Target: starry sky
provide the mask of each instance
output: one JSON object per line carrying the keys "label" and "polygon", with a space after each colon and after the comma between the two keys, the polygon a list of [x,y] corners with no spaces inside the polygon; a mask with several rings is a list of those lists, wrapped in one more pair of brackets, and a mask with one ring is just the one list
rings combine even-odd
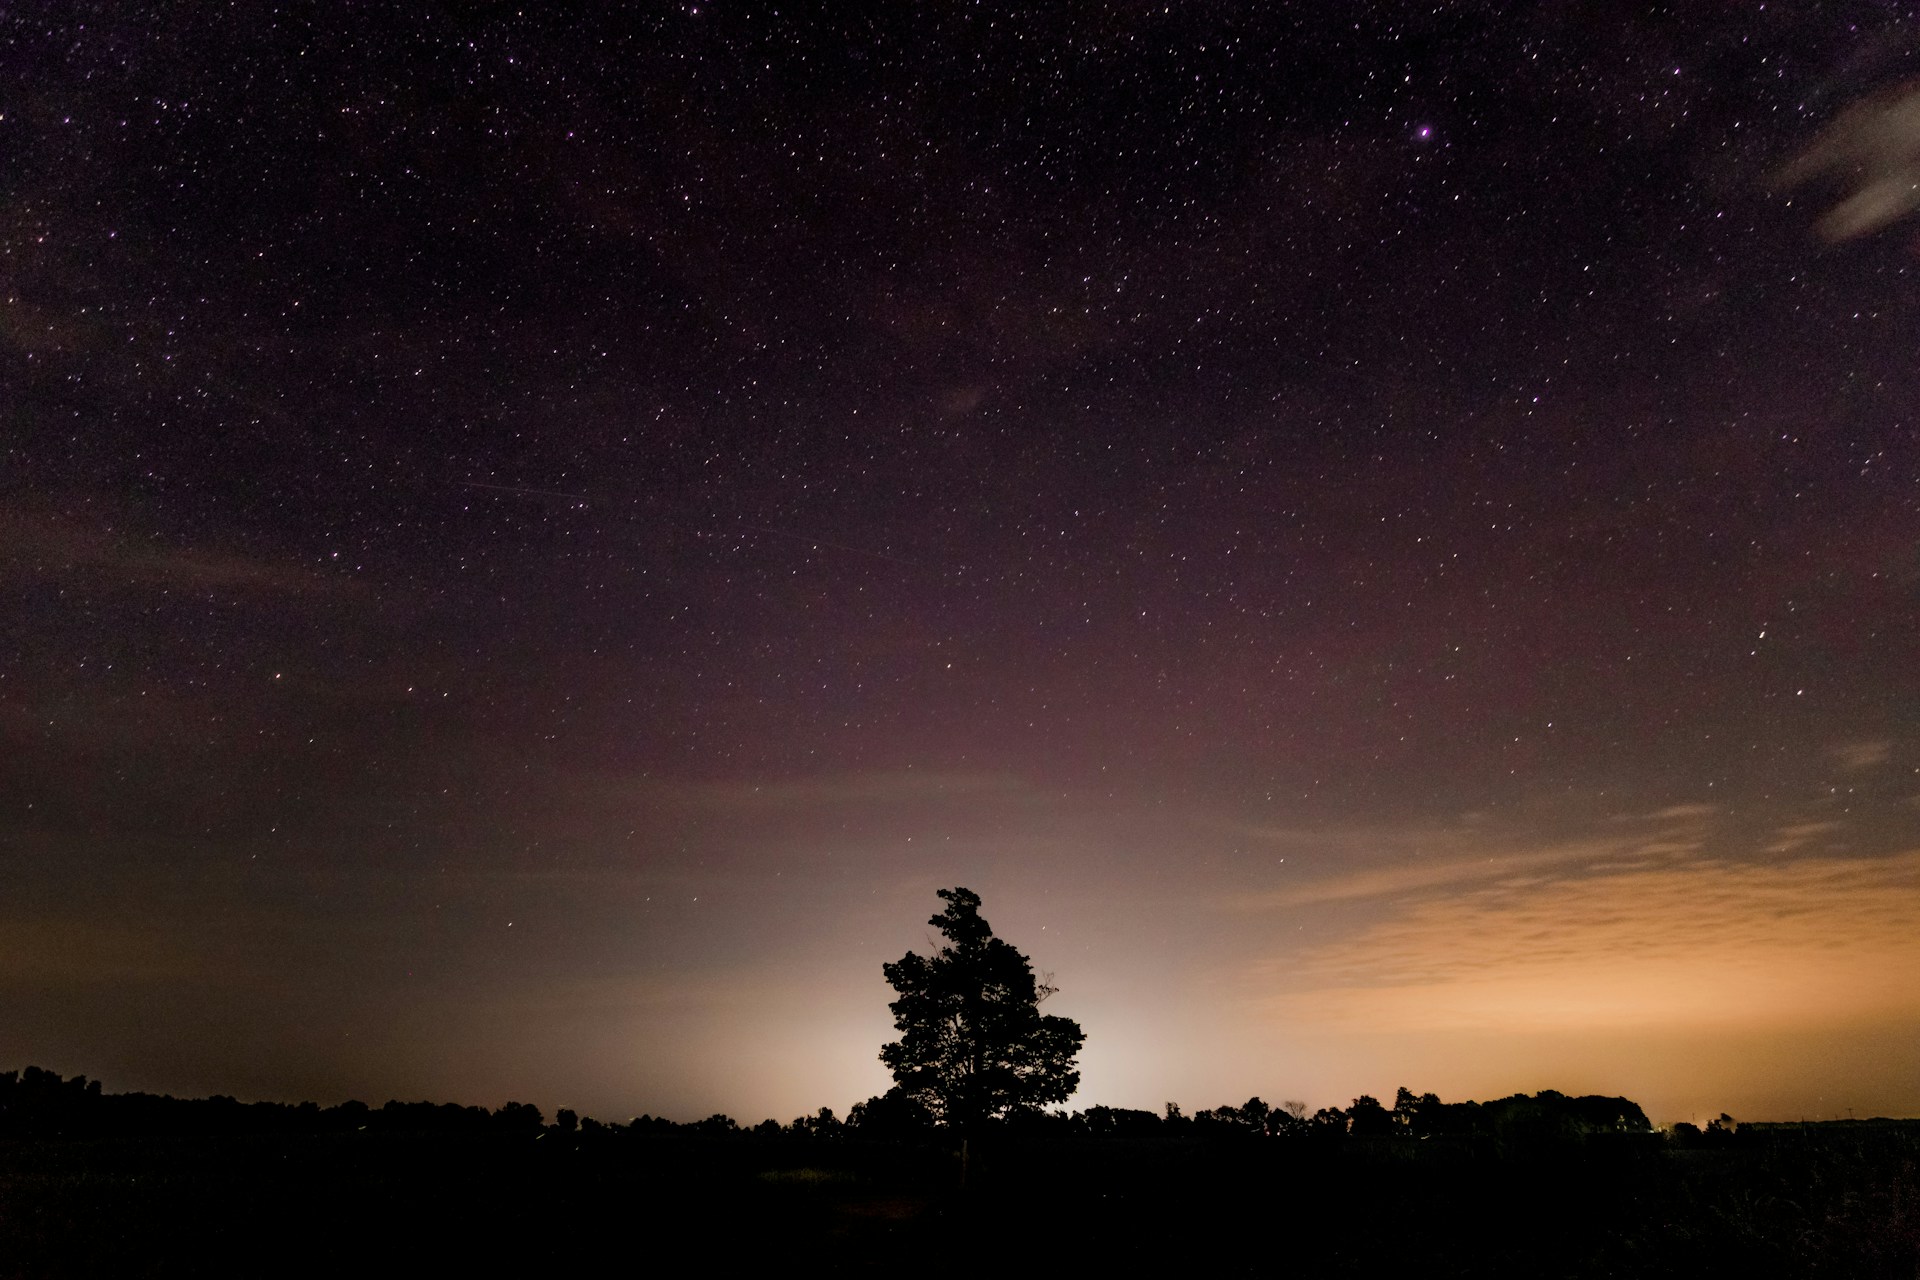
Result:
{"label": "starry sky", "polygon": [[1348,1099],[1405,1085],[1458,1098],[1546,1088],[1633,1096],[1658,1120],[1920,1113],[1920,27],[1905,5],[1093,4],[700,4],[21,5],[0,47],[0,1059],[185,1095],[567,1105],[598,1115],[789,1117],[884,1091],[885,961],[927,943],[936,887],[970,886],[1088,1032],[1080,1106]]}

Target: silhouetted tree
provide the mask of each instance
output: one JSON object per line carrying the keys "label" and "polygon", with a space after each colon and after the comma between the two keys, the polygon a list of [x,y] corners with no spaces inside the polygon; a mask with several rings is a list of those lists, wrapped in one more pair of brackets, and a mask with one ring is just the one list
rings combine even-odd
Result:
{"label": "silhouetted tree", "polygon": [[1361,1095],[1348,1107],[1349,1131],[1353,1137],[1372,1137],[1391,1136],[1394,1131],[1394,1117],[1372,1095]]}
{"label": "silhouetted tree", "polygon": [[800,1136],[827,1137],[838,1136],[842,1130],[843,1124],[835,1115],[831,1108],[821,1107],[815,1115],[798,1117],[787,1128],[787,1132]]}
{"label": "silhouetted tree", "polygon": [[1591,1131],[1633,1133],[1649,1133],[1653,1127],[1640,1106],[1624,1097],[1590,1095],[1568,1099],[1568,1104],[1575,1112],[1583,1126]]}
{"label": "silhouetted tree", "polygon": [[627,1127],[630,1133],[638,1135],[661,1136],[673,1134],[679,1127],[666,1118],[645,1114],[631,1119]]}
{"label": "silhouetted tree", "polygon": [[509,1131],[534,1132],[544,1129],[545,1125],[543,1113],[535,1106],[514,1101],[509,1101],[493,1113],[493,1120],[497,1128]]}
{"label": "silhouetted tree", "polygon": [[1311,1136],[1322,1141],[1332,1141],[1342,1139],[1347,1135],[1349,1120],[1346,1113],[1337,1108],[1323,1107],[1314,1113],[1307,1123]]}
{"label": "silhouetted tree", "polygon": [[1192,1119],[1196,1132],[1224,1138],[1237,1138],[1247,1136],[1264,1136],[1274,1131],[1271,1126],[1276,1113],[1262,1100],[1256,1096],[1240,1107],[1226,1105],[1197,1112]]}
{"label": "silhouetted tree", "polygon": [[101,1084],[82,1075],[64,1079],[56,1072],[30,1065],[18,1074],[10,1071],[0,1076],[0,1136],[76,1136],[94,1129],[101,1116]]}
{"label": "silhouetted tree", "polygon": [[1268,1114],[1267,1130],[1270,1135],[1281,1137],[1293,1137],[1303,1135],[1308,1127],[1306,1102],[1291,1099],[1283,1101],[1279,1107]]}
{"label": "silhouetted tree", "polygon": [[1109,1107],[1097,1105],[1088,1109],[1081,1118],[1086,1132],[1092,1136],[1104,1138],[1133,1138],[1158,1136],[1164,1126],[1161,1117],[1150,1111]]}
{"label": "silhouetted tree", "polygon": [[902,1089],[925,1105],[942,1123],[964,1128],[1015,1111],[1065,1101],[1079,1084],[1074,1062],[1085,1036],[1072,1019],[1039,1014],[1038,1005],[1056,989],[1036,982],[1028,958],[995,936],[979,913],[980,897],[965,888],[938,891],[948,906],[930,921],[948,941],[931,958],[910,952],[882,970],[899,997],[889,1005],[902,1039],[883,1047],[880,1055]]}
{"label": "silhouetted tree", "polygon": [[910,1139],[927,1133],[934,1125],[934,1115],[917,1099],[897,1086],[885,1095],[873,1097],[862,1103],[854,1104],[845,1123],[862,1137],[884,1140]]}

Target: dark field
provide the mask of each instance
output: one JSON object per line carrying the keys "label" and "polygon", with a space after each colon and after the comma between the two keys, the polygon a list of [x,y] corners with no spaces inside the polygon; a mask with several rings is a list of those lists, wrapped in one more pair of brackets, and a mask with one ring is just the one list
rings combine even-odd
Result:
{"label": "dark field", "polygon": [[0,1275],[25,1277],[547,1273],[606,1268],[684,1273],[1151,1274],[1913,1277],[1920,1273],[1920,1133],[1900,1125],[1745,1132],[1721,1145],[1679,1150],[1657,1135],[1504,1148],[1470,1144],[1349,1142],[1333,1148],[1260,1141],[1003,1139],[973,1152],[965,1188],[955,1152],[938,1146],[771,1136],[645,1136],[623,1132],[460,1135],[399,1133],[12,1140],[0,1143]]}

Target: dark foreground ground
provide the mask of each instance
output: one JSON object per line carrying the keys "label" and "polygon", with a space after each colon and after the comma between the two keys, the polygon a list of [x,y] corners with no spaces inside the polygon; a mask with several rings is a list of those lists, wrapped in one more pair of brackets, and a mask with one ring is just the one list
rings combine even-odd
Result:
{"label": "dark foreground ground", "polygon": [[611,1269],[686,1274],[1130,1275],[1159,1273],[1316,1276],[1920,1276],[1920,1137],[1899,1132],[1779,1134],[1711,1149],[1676,1150],[1654,1136],[1523,1149],[1348,1142],[1329,1149],[1275,1142],[1001,1141],[974,1153],[964,1189],[955,1153],[940,1148],[780,1137],[345,1134],[300,1136],[9,1141],[0,1144],[0,1277],[561,1273]]}

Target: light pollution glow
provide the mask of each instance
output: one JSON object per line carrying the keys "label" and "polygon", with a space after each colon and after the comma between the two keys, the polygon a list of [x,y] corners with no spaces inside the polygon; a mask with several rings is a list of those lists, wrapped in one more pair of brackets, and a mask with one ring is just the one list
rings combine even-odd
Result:
{"label": "light pollution glow", "polygon": [[[1269,827],[1160,803],[1093,803],[1004,776],[899,772],[677,788],[575,779],[577,842],[603,843],[608,818],[645,809],[655,844],[680,848],[679,864],[438,878],[433,895],[513,922],[449,954],[443,971],[373,972],[350,993],[318,984],[341,945],[321,925],[237,906],[212,930],[194,921],[205,905],[147,903],[137,925],[19,915],[0,930],[0,967],[10,988],[62,988],[66,1010],[117,1009],[134,992],[150,1018],[191,1021],[215,1007],[268,1057],[305,1043],[312,1069],[298,1084],[310,1096],[527,1098],[618,1119],[642,1110],[688,1118],[722,1110],[748,1121],[845,1107],[889,1085],[874,1055],[891,1033],[879,963],[927,943],[934,887],[963,883],[982,893],[989,922],[1060,983],[1055,1008],[1087,1027],[1083,1086],[1073,1105],[1210,1106],[1258,1095],[1328,1105],[1403,1085],[1464,1098],[1543,1088],[1631,1095],[1658,1118],[1920,1111],[1920,850],[1864,855],[1851,817],[1789,812],[1755,832],[1704,802],[1577,822],[1469,817],[1447,822]],[[371,875],[335,904],[364,939],[399,933],[420,883]],[[217,1038],[180,1038],[163,1080],[246,1079]],[[94,1066],[104,1053],[66,1028],[115,1021],[104,1012],[21,1031]],[[1886,752],[1834,749],[1850,771],[1886,770]],[[312,1039],[311,1024],[347,1026],[354,1056]]]}

